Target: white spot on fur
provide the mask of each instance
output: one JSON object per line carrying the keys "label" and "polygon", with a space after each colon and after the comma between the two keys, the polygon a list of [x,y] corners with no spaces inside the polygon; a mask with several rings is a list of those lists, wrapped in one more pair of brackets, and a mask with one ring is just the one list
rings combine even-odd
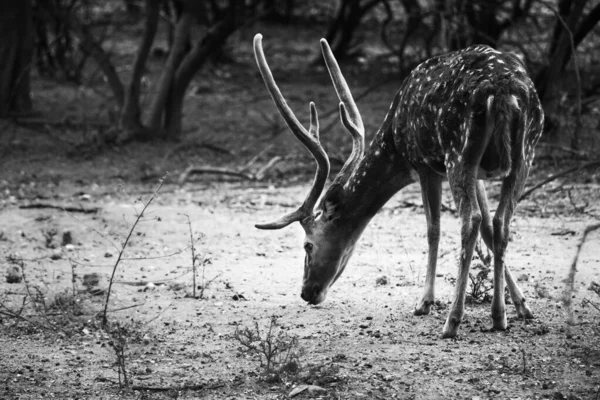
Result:
{"label": "white spot on fur", "polygon": [[411,169],[410,172],[410,176],[413,181],[418,182],[419,180],[419,176],[417,172],[415,170]]}
{"label": "white spot on fur", "polygon": [[461,153],[465,153],[464,152],[467,146],[470,134],[470,129],[465,129],[465,137],[464,142]]}
{"label": "white spot on fur", "polygon": [[490,110],[491,110],[492,105],[494,100],[494,96],[492,95],[488,97],[487,102],[487,109]]}
{"label": "white spot on fur", "polygon": [[518,110],[520,110],[520,108],[519,104],[518,99],[515,95],[511,95],[509,98],[512,105],[514,107]]}

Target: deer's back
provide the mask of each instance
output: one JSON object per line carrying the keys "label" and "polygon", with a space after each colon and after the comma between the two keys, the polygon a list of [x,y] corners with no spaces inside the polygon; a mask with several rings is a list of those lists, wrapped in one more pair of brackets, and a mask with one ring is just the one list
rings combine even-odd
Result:
{"label": "deer's back", "polygon": [[459,153],[468,140],[476,140],[481,130],[474,121],[479,117],[484,117],[490,103],[490,95],[493,101],[506,103],[507,113],[511,107],[519,114],[529,115],[537,121],[529,121],[530,129],[521,129],[522,144],[532,146],[537,140],[541,131],[542,111],[534,86],[519,58],[511,53],[504,53],[483,45],[477,45],[455,52],[445,54],[427,60],[414,69],[400,87],[401,99],[396,113],[394,135],[398,150],[416,167],[425,164],[440,172],[445,172],[444,161],[446,154]]}

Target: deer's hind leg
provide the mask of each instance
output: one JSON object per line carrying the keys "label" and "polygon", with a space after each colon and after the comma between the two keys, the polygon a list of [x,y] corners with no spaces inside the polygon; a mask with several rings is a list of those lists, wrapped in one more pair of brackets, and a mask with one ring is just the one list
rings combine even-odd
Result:
{"label": "deer's hind leg", "polygon": [[454,299],[451,305],[450,311],[443,329],[442,337],[447,338],[456,336],[464,311],[465,298],[468,282],[470,265],[482,218],[477,199],[476,188],[477,183],[476,174],[476,166],[462,164],[450,161],[450,168],[447,168],[449,183],[461,222],[461,248],[458,272],[456,281]]}
{"label": "deer's hind leg", "polygon": [[[478,181],[477,188],[477,195],[478,201],[482,215],[482,221],[480,229],[481,235],[487,247],[494,253],[493,225],[484,184],[483,181]],[[526,300],[520,288],[511,273],[506,263],[504,266],[504,275],[509,292],[519,318],[532,319],[533,315],[526,303]]]}
{"label": "deer's hind leg", "polygon": [[428,171],[420,173],[420,179],[421,191],[427,224],[428,256],[428,263],[423,297],[414,311],[414,315],[425,315],[429,314],[431,306],[434,302],[435,284],[436,269],[440,231],[441,192],[442,180],[442,176],[434,172]]}
{"label": "deer's hind leg", "polygon": [[[504,179],[502,184],[499,204],[492,222],[493,236],[494,270],[494,295],[492,303],[492,317],[494,329],[506,329],[506,320],[504,296],[504,287],[505,265],[504,259],[509,237],[510,222],[518,201],[521,192],[528,174],[528,168],[521,159],[513,167],[510,174]],[[522,293],[510,273],[506,276],[508,286],[519,317],[532,318],[533,316],[526,304]]]}

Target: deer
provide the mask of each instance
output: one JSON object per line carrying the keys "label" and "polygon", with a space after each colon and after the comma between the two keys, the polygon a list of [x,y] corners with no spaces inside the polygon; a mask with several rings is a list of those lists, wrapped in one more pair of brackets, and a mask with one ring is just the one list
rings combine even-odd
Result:
{"label": "deer", "polygon": [[[312,305],[321,304],[345,269],[360,237],[369,222],[391,197],[409,184],[419,181],[427,227],[428,256],[424,292],[413,313],[416,317],[429,314],[434,301],[436,269],[440,232],[442,181],[447,178],[460,222],[460,255],[453,297],[442,332],[442,338],[456,337],[463,316],[471,261],[479,233],[493,255],[493,298],[491,306],[492,330],[507,330],[504,290],[506,285],[519,318],[530,319],[534,317],[522,292],[505,262],[510,223],[533,161],[535,147],[543,131],[544,115],[538,96],[521,60],[516,54],[499,51],[486,45],[476,45],[430,58],[414,68],[401,84],[382,123],[365,153],[365,127],[348,85],[326,40],[321,38],[320,45],[325,64],[338,97],[340,121],[352,137],[352,151],[339,172],[324,192],[330,170],[329,157],[320,142],[318,114],[314,102],[309,103],[310,119],[308,131],[299,121],[287,103],[275,81],[265,57],[260,33],[254,37],[253,47],[259,71],[276,107],[294,136],[305,146],[316,161],[316,172],[307,196],[298,209],[271,222],[256,224],[256,228],[266,230],[280,229],[298,221],[305,232],[304,247],[305,255],[301,299]],[[485,180],[501,179],[499,203],[492,218],[485,188]]]}

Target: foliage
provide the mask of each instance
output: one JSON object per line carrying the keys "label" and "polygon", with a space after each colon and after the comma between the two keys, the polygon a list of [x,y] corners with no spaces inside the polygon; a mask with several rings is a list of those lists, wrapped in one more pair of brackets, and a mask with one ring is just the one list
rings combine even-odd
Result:
{"label": "foliage", "polygon": [[253,328],[247,327],[237,328],[234,334],[234,338],[241,346],[241,352],[258,357],[266,379],[270,381],[280,381],[283,377],[296,375],[300,369],[300,361],[301,351],[299,344],[298,337],[288,333],[281,328],[276,316],[272,316],[268,327],[264,335],[256,321]]}
{"label": "foliage", "polygon": [[23,290],[18,301],[7,295],[0,298],[0,315],[6,317],[8,321],[13,321],[12,326],[17,327],[21,324],[25,324],[34,329],[41,329],[53,332],[67,332],[72,329],[76,329],[86,323],[82,316],[89,316],[92,311],[88,304],[92,301],[89,293],[85,291],[78,291],[75,287],[58,290],[41,285],[31,283],[26,273],[26,261],[17,255],[9,254],[6,258],[6,262],[12,266],[11,274],[19,274],[19,280],[12,278],[8,283],[20,283]]}
{"label": "foliage", "polygon": [[79,0],[33,0],[33,20],[35,32],[35,42],[34,47],[35,63],[38,73],[42,76],[59,80],[77,83],[82,83],[83,73],[89,54],[81,50],[79,41],[70,26],[69,21],[74,18],[84,18],[89,20],[92,14],[92,5],[89,1]]}
{"label": "foliage", "polygon": [[139,323],[129,322],[131,323],[124,323],[116,321],[105,326],[104,330],[107,334],[107,344],[115,352],[115,360],[114,364],[117,370],[120,388],[129,389],[131,384],[130,377],[127,366],[127,358],[129,347],[132,342],[140,341],[142,336]]}
{"label": "foliage", "polygon": [[119,250],[118,256],[113,267],[106,295],[102,317],[102,327],[106,326],[108,321],[107,318],[108,307],[111,293],[111,289],[114,281],[115,274],[129,242],[136,227],[144,215],[145,212],[152,202],[158,195],[168,175],[168,172],[159,182],[157,189],[155,190],[147,201],[142,203],[143,207],[141,211],[132,225],[126,238]]}
{"label": "foliage", "polygon": [[[492,292],[494,287],[493,280],[493,269],[492,262],[493,258],[488,249],[485,255],[479,242],[475,248],[476,255],[474,255],[472,264],[469,273],[469,286],[466,293],[466,301],[474,303],[491,303],[493,295]],[[456,283],[456,277],[450,277],[446,280],[454,286]]]}
{"label": "foliage", "polygon": [[[594,112],[598,88],[593,78],[578,72],[588,70],[595,63],[599,40],[597,27],[600,20],[600,2],[596,0],[519,1],[455,0],[450,1],[424,0],[342,0],[335,2],[276,0],[223,1],[205,0],[194,1],[166,0],[116,0],[105,2],[94,0],[31,0],[32,35],[35,39],[33,64],[41,76],[87,85],[100,81],[92,78],[100,72],[104,75],[102,82],[112,93],[112,109],[108,116],[114,128],[105,130],[99,139],[105,142],[118,142],[131,139],[178,138],[182,132],[183,107],[187,91],[196,73],[213,60],[231,60],[229,38],[237,31],[261,19],[266,22],[285,21],[291,29],[295,29],[293,22],[318,24],[338,58],[364,56],[378,48],[377,62],[389,62],[404,75],[418,63],[439,53],[481,43],[520,53],[530,69],[547,114],[548,128],[554,140],[569,136],[571,148],[581,147],[582,114]],[[125,31],[137,42],[133,57],[127,58],[128,68],[121,65],[122,59],[115,46]],[[160,62],[160,76],[147,79],[149,61]],[[561,79],[567,67],[576,72],[574,79]]]}
{"label": "foliage", "polygon": [[475,249],[477,257],[471,267],[469,274],[470,283],[467,295],[467,300],[476,303],[490,303],[492,299],[493,282],[492,265],[491,266],[492,256],[489,251],[484,255],[480,245],[478,243]]}

